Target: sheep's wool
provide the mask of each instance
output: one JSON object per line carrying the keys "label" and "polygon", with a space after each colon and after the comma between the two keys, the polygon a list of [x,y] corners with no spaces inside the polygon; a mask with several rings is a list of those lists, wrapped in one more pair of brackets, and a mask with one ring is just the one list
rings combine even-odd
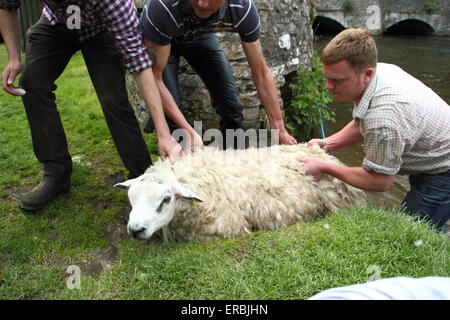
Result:
{"label": "sheep's wool", "polygon": [[169,177],[175,174],[176,179],[199,196],[204,202],[177,200],[175,215],[168,227],[170,238],[179,241],[207,241],[219,238],[234,238],[256,230],[272,230],[293,224],[299,221],[308,221],[334,211],[366,203],[366,196],[364,192],[328,175],[324,175],[320,181],[314,180],[312,176],[305,175],[302,169],[302,164],[297,160],[314,157],[338,164],[343,165],[340,161],[317,147],[309,148],[304,144],[292,146],[284,145],[258,149],[254,148],[243,150],[221,150],[207,147],[183,158],[172,166],[166,161],[159,161],[147,171],[159,173]]}

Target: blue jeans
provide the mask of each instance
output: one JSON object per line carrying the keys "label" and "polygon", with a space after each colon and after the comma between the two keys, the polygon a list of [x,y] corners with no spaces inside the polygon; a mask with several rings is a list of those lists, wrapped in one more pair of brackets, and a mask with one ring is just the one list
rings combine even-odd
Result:
{"label": "blue jeans", "polygon": [[415,175],[411,175],[409,178],[411,189],[407,194],[402,204],[403,207],[406,213],[414,215],[419,215],[420,218],[430,222],[440,231],[445,231],[446,222],[450,219],[450,169],[446,172],[434,175],[423,174]]}

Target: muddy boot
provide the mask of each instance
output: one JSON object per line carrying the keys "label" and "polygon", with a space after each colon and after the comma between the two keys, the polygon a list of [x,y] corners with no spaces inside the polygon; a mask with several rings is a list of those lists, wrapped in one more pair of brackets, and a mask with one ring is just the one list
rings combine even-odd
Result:
{"label": "muddy boot", "polygon": [[40,184],[30,191],[20,196],[20,206],[22,210],[29,211],[37,211],[43,209],[44,207],[58,196],[68,193],[70,190],[70,178],[48,177],[44,176]]}

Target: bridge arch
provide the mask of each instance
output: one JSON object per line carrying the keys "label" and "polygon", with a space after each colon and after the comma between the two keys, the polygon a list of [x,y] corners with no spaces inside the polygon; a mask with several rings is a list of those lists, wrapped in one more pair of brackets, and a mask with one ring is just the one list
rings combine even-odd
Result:
{"label": "bridge arch", "polygon": [[428,22],[418,19],[411,18],[398,21],[388,26],[385,30],[384,34],[389,35],[399,35],[403,34],[408,35],[429,35],[434,33],[435,29]]}
{"label": "bridge arch", "polygon": [[335,35],[346,29],[346,26],[345,26],[340,22],[336,19],[334,19],[329,17],[318,15],[314,20],[313,24],[313,28],[314,34],[321,35]]}

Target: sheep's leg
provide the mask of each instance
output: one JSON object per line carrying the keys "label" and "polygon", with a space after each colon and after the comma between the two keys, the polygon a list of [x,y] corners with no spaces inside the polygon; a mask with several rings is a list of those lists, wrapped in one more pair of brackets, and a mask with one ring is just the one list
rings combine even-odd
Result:
{"label": "sheep's leg", "polygon": [[164,243],[168,243],[169,241],[168,226],[164,226],[162,229],[163,235],[163,239]]}

